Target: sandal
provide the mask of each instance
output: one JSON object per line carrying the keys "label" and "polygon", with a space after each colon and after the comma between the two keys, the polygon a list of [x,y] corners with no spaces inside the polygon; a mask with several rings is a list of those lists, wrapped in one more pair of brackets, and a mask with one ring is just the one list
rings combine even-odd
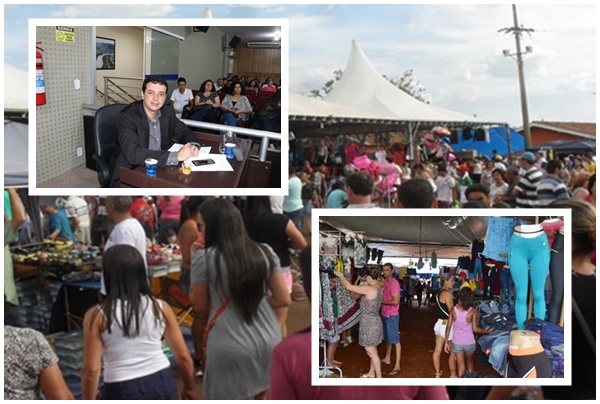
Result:
{"label": "sandal", "polygon": [[373,377],[368,375],[368,374],[364,374],[359,377],[361,378],[375,378]]}
{"label": "sandal", "polygon": [[435,372],[435,378],[441,378],[442,374],[442,371],[438,372]]}
{"label": "sandal", "polygon": [[399,373],[400,373],[401,369],[394,369],[388,373],[389,376],[393,376]]}

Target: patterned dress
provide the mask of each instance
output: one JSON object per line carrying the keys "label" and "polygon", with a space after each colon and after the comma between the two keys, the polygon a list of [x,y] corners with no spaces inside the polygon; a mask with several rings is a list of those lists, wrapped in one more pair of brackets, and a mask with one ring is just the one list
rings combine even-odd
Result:
{"label": "patterned dress", "polygon": [[370,347],[377,346],[383,341],[383,325],[379,314],[383,297],[381,288],[378,288],[378,292],[376,298],[371,300],[367,299],[366,296],[361,296],[360,303],[361,312],[359,326],[359,344],[364,347]]}

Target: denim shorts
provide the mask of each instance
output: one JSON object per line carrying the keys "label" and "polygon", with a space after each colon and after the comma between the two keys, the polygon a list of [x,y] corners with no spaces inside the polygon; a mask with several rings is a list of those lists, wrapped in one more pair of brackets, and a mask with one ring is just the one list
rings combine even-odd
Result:
{"label": "denim shorts", "polygon": [[381,316],[383,327],[383,336],[384,340],[390,344],[400,343],[399,326],[399,314],[394,316],[387,317]]}
{"label": "denim shorts", "polygon": [[475,352],[476,348],[476,344],[462,345],[452,343],[452,352],[455,354],[459,354],[463,353],[467,355],[471,355]]}
{"label": "denim shorts", "polygon": [[176,382],[171,368],[169,367],[149,375],[125,381],[104,384],[102,398],[108,400],[138,400],[142,399],[147,400],[177,400],[178,398]]}

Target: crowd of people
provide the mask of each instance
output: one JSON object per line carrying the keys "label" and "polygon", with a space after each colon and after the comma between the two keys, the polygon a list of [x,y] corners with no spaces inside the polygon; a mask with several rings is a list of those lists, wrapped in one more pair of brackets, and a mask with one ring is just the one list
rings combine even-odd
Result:
{"label": "crowd of people", "polygon": [[399,166],[390,156],[386,156],[388,162],[394,166],[396,182],[393,189],[382,192],[381,186],[387,180],[382,174],[348,164],[341,166],[330,159],[328,164],[304,162],[299,168],[290,164],[289,181],[290,192],[284,202],[294,210],[284,209],[287,214],[296,218],[309,215],[312,208],[362,208],[366,207],[401,208],[530,208],[546,207],[555,200],[570,199],[581,200],[595,206],[596,190],[595,164],[589,155],[582,154],[565,156],[547,161],[540,153],[525,152],[517,158],[507,159],[497,154],[493,158],[481,157],[471,159],[433,164],[405,162]]}
{"label": "crowd of people", "polygon": [[281,132],[281,96],[280,83],[275,83],[270,77],[263,81],[258,78],[250,79],[246,76],[239,76],[230,74],[226,77],[217,79],[216,83],[209,79],[202,82],[196,94],[190,89],[186,88],[186,78],[178,77],[178,88],[173,90],[169,101],[177,117],[197,121],[213,123],[219,123],[230,126],[245,127],[274,132]]}

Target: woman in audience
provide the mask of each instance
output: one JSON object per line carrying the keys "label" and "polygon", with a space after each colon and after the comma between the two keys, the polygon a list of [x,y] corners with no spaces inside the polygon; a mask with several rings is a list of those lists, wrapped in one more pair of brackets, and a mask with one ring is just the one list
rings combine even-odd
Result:
{"label": "woman in audience", "polygon": [[82,388],[84,400],[96,399],[100,375],[103,367],[104,385],[102,399],[174,399],[178,399],[177,386],[169,361],[163,350],[161,341],[163,336],[174,355],[182,375],[184,387],[180,395],[180,399],[197,399],[194,389],[193,362],[172,309],[167,303],[155,298],[148,282],[144,259],[136,249],[129,245],[116,245],[107,250],[103,257],[102,270],[107,293],[102,303],[88,310],[84,318],[84,355],[82,373]]}
{"label": "woman in audience", "polygon": [[254,121],[253,128],[266,131],[279,133],[281,130],[281,90],[277,90],[261,107],[255,116]]}
{"label": "woman in audience", "polygon": [[591,175],[589,172],[585,171],[576,175],[573,185],[572,199],[577,200],[585,200],[585,198],[589,196],[588,186]]}
{"label": "woman in audience", "polygon": [[207,326],[203,341],[206,348],[205,373],[203,384],[203,396],[209,399],[265,399],[270,382],[269,367],[273,349],[281,340],[281,329],[274,311],[283,307],[289,307],[291,299],[280,270],[279,259],[269,246],[257,243],[248,236],[241,214],[234,204],[225,199],[210,199],[200,206],[200,226],[204,229],[205,249],[199,249],[193,254],[191,279],[192,285],[192,301],[196,313]]}
{"label": "woman in audience", "polygon": [[178,234],[180,222],[182,206],[185,197],[180,195],[175,195],[173,196],[159,196],[157,199],[157,207],[160,212],[159,221],[159,231],[157,241],[160,244],[169,244],[168,234],[174,232],[175,235]]}
{"label": "woman in audience", "polygon": [[274,80],[269,78],[264,86],[262,87],[261,92],[275,93],[277,91],[277,87],[274,84]]}
{"label": "woman in audience", "polygon": [[259,83],[258,79],[255,79],[251,80],[248,87],[246,87],[247,90],[251,90],[254,91],[257,96],[260,89],[259,86],[258,82]]}
{"label": "woman in audience", "polygon": [[[303,235],[289,218],[282,214],[277,214],[272,212],[270,200],[269,196],[247,196],[247,208],[244,221],[249,235],[254,241],[261,243],[265,243],[271,247],[277,255],[281,264],[281,271],[288,291],[291,295],[293,280],[291,270],[291,262],[290,247],[301,249],[305,247],[307,243]],[[275,310],[282,328],[282,339],[287,336],[286,318],[287,320],[288,306]]]}
{"label": "woman in audience", "polygon": [[[311,330],[307,329],[286,339],[276,347],[273,353],[271,365],[271,385],[269,389],[269,400],[275,400],[399,400],[449,400],[445,386],[313,386],[311,382]],[[311,298],[311,249],[309,245],[300,253],[300,266],[302,273],[303,286],[309,299]]]}
{"label": "woman in audience", "polygon": [[570,171],[570,179],[569,184],[573,190],[575,188],[574,184],[577,176],[581,173],[586,171],[581,158],[576,156],[573,160],[573,166]]}
{"label": "woman in audience", "polygon": [[195,104],[189,119],[204,122],[211,122],[213,123],[218,121],[218,113],[216,108],[220,108],[220,100],[213,83],[210,79],[204,81],[201,85],[199,90],[194,100]]}
{"label": "woman in audience", "polygon": [[490,187],[490,193],[489,198],[492,203],[496,203],[501,201],[503,196],[505,195],[507,191],[509,186],[505,180],[504,170],[499,169],[494,169],[492,172],[492,176],[493,182]]}
{"label": "woman in audience", "polygon": [[222,112],[221,121],[222,124],[230,126],[242,126],[243,123],[246,122],[252,112],[252,107],[247,97],[243,95],[244,87],[240,82],[235,82],[233,86],[233,95],[226,95],[221,105]]}
{"label": "woman in audience", "polygon": [[35,330],[27,328],[20,328],[4,325],[4,400],[40,400],[45,398],[49,400],[70,400],[74,398],[66,384],[58,364],[59,359],[43,334]]}

